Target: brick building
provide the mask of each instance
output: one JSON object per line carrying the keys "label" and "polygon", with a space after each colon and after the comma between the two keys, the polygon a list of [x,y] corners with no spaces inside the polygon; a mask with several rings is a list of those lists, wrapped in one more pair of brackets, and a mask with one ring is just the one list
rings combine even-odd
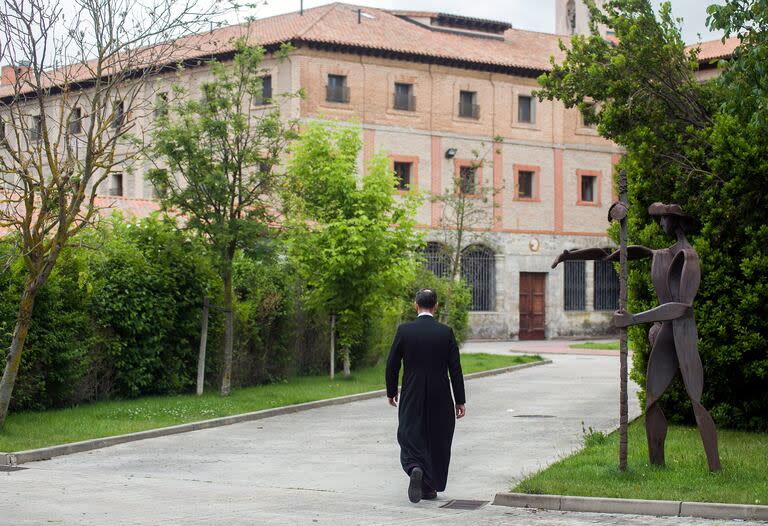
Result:
{"label": "brick building", "polygon": [[[270,73],[264,79],[265,109],[275,100],[285,117],[360,123],[364,142],[361,166],[378,151],[389,155],[405,191],[443,193],[474,160],[474,151],[486,151],[481,167],[471,171],[472,185],[494,189],[489,224],[471,237],[465,251],[464,273],[473,288],[472,336],[476,338],[536,338],[607,333],[617,297],[617,279],[610,264],[569,262],[552,271],[551,262],[564,249],[611,246],[606,234],[608,208],[614,199],[612,176],[621,151],[583,122],[578,110],[566,110],[559,102],[537,101],[532,95],[538,75],[548,70],[550,56],[560,57],[559,36],[514,29],[509,23],[440,13],[386,10],[336,3],[220,29],[193,38],[192,57],[230,59],[233,39],[242,36],[273,51],[287,41],[295,48],[282,63],[268,55],[265,65]],[[111,175],[108,192],[116,206],[146,211],[153,207],[151,185],[142,177],[149,164]],[[169,91],[172,83],[184,82],[193,92],[210,76],[205,64],[158,77],[147,100]],[[587,14],[581,2],[557,0],[557,28],[561,36],[586,31]],[[426,201],[418,212],[418,221],[434,244],[440,242],[440,204]],[[292,93],[302,88],[305,98],[275,98],[277,93]],[[139,126],[152,127],[151,111]],[[722,50],[715,44],[709,52],[714,57]]]}

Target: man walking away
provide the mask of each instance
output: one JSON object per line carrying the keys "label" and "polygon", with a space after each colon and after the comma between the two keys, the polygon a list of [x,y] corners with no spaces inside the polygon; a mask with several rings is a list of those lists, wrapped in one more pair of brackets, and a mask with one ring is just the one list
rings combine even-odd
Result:
{"label": "man walking away", "polygon": [[[399,326],[392,345],[386,368],[386,385],[389,404],[398,408],[398,379],[402,360],[404,367],[402,390],[399,402],[399,423],[397,436],[401,449],[401,465],[410,479],[408,495],[411,502],[416,503],[423,499],[437,499],[437,491],[445,491],[456,419],[465,416],[465,392],[458,345],[451,328],[438,322],[434,317],[438,306],[436,292],[423,288],[416,295],[415,307],[418,313],[417,320]],[[450,373],[450,386],[447,374]]]}

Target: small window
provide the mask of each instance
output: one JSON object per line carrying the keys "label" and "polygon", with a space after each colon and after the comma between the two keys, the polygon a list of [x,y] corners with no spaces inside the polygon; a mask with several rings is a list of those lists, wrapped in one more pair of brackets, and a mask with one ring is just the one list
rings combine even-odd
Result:
{"label": "small window", "polygon": [[596,128],[596,124],[593,119],[596,118],[597,111],[597,107],[594,103],[590,103],[586,105],[586,112],[588,116],[585,116],[584,113],[581,113],[581,121],[582,127],[594,129]]}
{"label": "small window", "polygon": [[42,117],[39,115],[34,115],[31,119],[31,124],[29,132],[30,140],[34,141],[38,141],[42,139]]}
{"label": "small window", "polygon": [[580,201],[588,203],[594,203],[596,199],[595,198],[596,181],[597,177],[592,175],[583,175],[579,178],[581,179],[580,186]]}
{"label": "small window", "polygon": [[5,121],[3,117],[0,117],[0,142],[4,141],[6,138]]}
{"label": "small window", "polygon": [[533,199],[534,197],[535,171],[522,170],[518,172],[518,180],[517,197],[521,199]]}
{"label": "small window", "polygon": [[326,101],[331,102],[348,103],[350,99],[349,94],[349,89],[347,85],[347,77],[343,75],[328,74],[328,83],[326,87]]}
{"label": "small window", "polygon": [[413,85],[408,83],[395,83],[394,99],[394,103],[393,105],[395,109],[407,111],[415,111],[415,98],[413,94]]}
{"label": "small window", "polygon": [[474,195],[477,191],[477,171],[476,167],[469,165],[460,166],[459,175],[459,189],[462,194],[469,195]]}
{"label": "small window", "polygon": [[123,127],[125,119],[124,106],[123,101],[116,101],[113,107],[113,121],[112,125],[115,130],[119,130]]}
{"label": "small window", "polygon": [[533,97],[525,95],[520,95],[518,98],[518,123],[528,123],[530,124],[535,122],[534,109],[534,102]]}
{"label": "small window", "polygon": [[404,162],[394,161],[394,169],[396,180],[396,188],[399,190],[406,191],[410,189],[413,163],[409,162]]}
{"label": "small window", "polygon": [[114,196],[123,196],[123,173],[112,173],[110,179],[109,195]]}
{"label": "small window", "polygon": [[269,104],[272,102],[272,75],[269,75],[261,77],[261,93],[256,103],[260,105]]}
{"label": "small window", "polygon": [[477,119],[479,118],[479,106],[477,103],[477,93],[473,91],[464,91],[460,91],[459,106],[459,116],[462,117]]}
{"label": "small window", "polygon": [[586,309],[586,262],[582,261],[566,261],[564,265],[564,310],[569,311],[582,311]]}
{"label": "small window", "polygon": [[69,128],[69,133],[74,135],[82,133],[82,113],[81,108],[78,107],[73,109],[70,115]]}
{"label": "small window", "polygon": [[155,105],[154,114],[156,118],[166,116],[168,112],[168,92],[159,92],[156,97]]}

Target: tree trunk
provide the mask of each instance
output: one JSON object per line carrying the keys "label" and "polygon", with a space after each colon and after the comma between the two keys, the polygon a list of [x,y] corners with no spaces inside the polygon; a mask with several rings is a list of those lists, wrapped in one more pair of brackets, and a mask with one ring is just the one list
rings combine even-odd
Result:
{"label": "tree trunk", "polygon": [[333,380],[335,376],[335,328],[336,316],[331,314],[330,342],[330,379]]}
{"label": "tree trunk", "polygon": [[37,290],[28,282],[22,295],[14,331],[11,343],[6,360],[6,364],[0,385],[0,431],[2,431],[8,410],[17,375],[19,370],[22,353],[31,322],[32,313]]}
{"label": "tree trunk", "polygon": [[345,378],[351,377],[351,369],[350,350],[347,348],[343,349],[342,348],[343,368],[343,374]]}
{"label": "tree trunk", "polygon": [[225,326],[224,353],[223,352],[224,364],[221,388],[221,396],[228,396],[231,391],[231,382],[233,355],[233,345],[234,327],[233,304],[232,266],[230,259],[223,274],[224,288],[224,304]]}
{"label": "tree trunk", "polygon": [[203,302],[202,321],[201,336],[198,361],[197,386],[197,395],[199,396],[203,394],[204,387],[205,365],[208,327],[209,309],[209,298],[205,297]]}

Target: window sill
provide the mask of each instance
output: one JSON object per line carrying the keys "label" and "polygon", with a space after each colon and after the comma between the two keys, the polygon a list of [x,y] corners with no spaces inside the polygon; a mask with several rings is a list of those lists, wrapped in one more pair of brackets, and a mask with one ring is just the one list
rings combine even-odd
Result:
{"label": "window sill", "polygon": [[602,206],[600,202],[583,201],[579,200],[576,204],[577,206],[581,206],[596,207],[598,208]]}
{"label": "window sill", "polygon": [[513,197],[513,201],[516,202],[530,202],[537,203],[541,202],[541,198],[539,197],[533,197],[529,198],[521,197]]}
{"label": "window sill", "polygon": [[600,136],[597,130],[593,128],[587,128],[581,127],[576,129],[575,133],[576,135],[587,136],[600,137]]}
{"label": "window sill", "polygon": [[536,123],[529,123],[513,122],[510,127],[514,128],[523,129],[533,131],[540,131],[543,129]]}

